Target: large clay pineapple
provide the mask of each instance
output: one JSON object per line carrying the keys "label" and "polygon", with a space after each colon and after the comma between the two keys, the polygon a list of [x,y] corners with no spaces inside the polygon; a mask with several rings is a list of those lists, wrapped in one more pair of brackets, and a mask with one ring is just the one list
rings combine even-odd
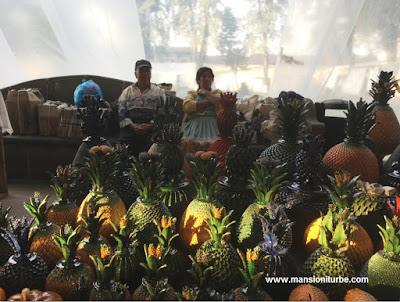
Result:
{"label": "large clay pineapple", "polygon": [[241,127],[235,126],[232,132],[235,144],[229,148],[226,157],[226,174],[227,176],[220,179],[214,196],[228,211],[233,210],[232,219],[238,221],[246,208],[253,202],[255,198],[254,194],[249,185],[249,181],[251,177],[251,169],[253,168],[255,158],[253,150],[249,147],[253,134],[253,130],[249,127],[243,126]]}
{"label": "large clay pineapple", "polygon": [[179,237],[181,245],[188,253],[192,254],[205,242],[211,238],[206,228],[206,221],[213,206],[221,207],[219,201],[213,198],[213,193],[217,183],[218,173],[221,167],[216,153],[212,151],[205,152],[203,151],[198,151],[195,157],[190,163],[192,170],[193,181],[196,189],[197,194],[188,206],[182,216],[179,227]]}
{"label": "large clay pineapple", "polygon": [[396,300],[400,295],[400,220],[398,216],[394,216],[391,220],[385,217],[386,224],[384,229],[382,226],[378,225],[383,243],[383,249],[372,256],[364,266],[359,275],[363,277],[368,277],[368,282],[363,286],[379,300]]}
{"label": "large clay pineapple", "polygon": [[[360,214],[360,209],[368,205],[367,201],[364,206],[362,200],[355,200],[356,193],[357,191],[355,185],[358,177],[351,178],[349,173],[345,171],[335,173],[335,178],[329,176],[331,184],[331,188],[328,189],[332,202],[335,206],[335,209],[339,212],[347,211],[346,225],[350,230],[348,237],[350,244],[346,250],[345,254],[351,262],[355,270],[358,272],[366,261],[373,255],[373,247],[372,242],[368,234],[362,226],[355,221],[357,217],[356,214]],[[317,242],[319,239],[321,229],[322,231],[323,218],[320,217],[310,224],[304,234],[305,246],[309,254],[321,246]]]}
{"label": "large clay pineapple", "polygon": [[51,270],[62,257],[62,253],[53,239],[53,236],[58,233],[60,228],[58,225],[47,222],[46,218],[48,211],[47,207],[48,195],[42,200],[40,198],[40,193],[35,191],[34,195],[36,196],[30,198],[30,203],[24,203],[25,208],[34,219],[36,224],[32,228],[32,235],[31,252],[36,252],[46,263]]}
{"label": "large clay pineapple", "polygon": [[389,72],[381,71],[378,77],[378,82],[372,81],[370,93],[373,99],[374,110],[376,115],[376,127],[374,127],[370,133],[370,137],[375,143],[379,152],[383,155],[391,154],[400,143],[400,125],[396,116],[393,110],[388,103],[390,99],[394,97],[397,83],[393,76],[393,72]]}
{"label": "large clay pineapple", "polygon": [[157,239],[153,236],[159,233],[156,226],[154,223],[154,219],[157,223],[161,222],[161,218],[164,216],[170,217],[172,216],[168,208],[163,201],[159,199],[160,190],[159,183],[159,162],[160,156],[155,154],[148,154],[146,151],[139,154],[138,159],[134,158],[130,172],[133,178],[134,184],[139,193],[139,197],[131,206],[128,210],[128,217],[136,222],[137,238],[140,244],[149,243],[156,243]]}
{"label": "large clay pineapple", "polygon": [[226,239],[230,234],[229,228],[236,222],[234,221],[228,221],[232,212],[223,217],[224,208],[213,207],[210,213],[209,217],[206,221],[207,225],[207,230],[210,235],[211,239],[203,243],[196,253],[196,260],[204,266],[207,267],[213,266],[214,273],[210,277],[215,289],[221,291],[227,291],[240,285],[241,281],[241,274],[239,269],[241,261],[239,256],[235,249]]}
{"label": "large clay pineapple", "polygon": [[21,292],[22,289],[26,287],[42,290],[44,289],[45,280],[48,272],[48,268],[44,260],[34,252],[30,251],[33,235],[29,240],[30,227],[32,223],[32,220],[29,221],[25,215],[21,220],[14,217],[10,217],[10,232],[4,228],[0,229],[0,233],[8,239],[12,246],[14,253],[8,260],[0,270],[0,285],[6,292],[8,296]]}
{"label": "large clay pineapple", "polygon": [[[338,277],[346,277],[350,279],[355,276],[355,271],[349,259],[344,254],[350,245],[349,237],[351,229],[349,222],[350,214],[348,209],[338,210],[336,205],[330,205],[327,213],[323,218],[318,241],[323,246],[312,253],[303,265],[300,275],[307,277],[329,277],[333,278]],[[351,283],[316,283],[314,285],[320,288],[327,294],[330,299],[337,300],[342,299],[348,289],[350,289]]]}
{"label": "large clay pineapple", "polygon": [[57,198],[53,203],[51,207],[47,213],[47,219],[48,221],[60,226],[62,225],[69,224],[73,227],[75,225],[77,213],[79,208],[75,201],[70,199],[69,191],[72,180],[71,174],[73,171],[71,166],[69,165],[63,167],[59,165],[56,170],[56,174],[51,174],[51,186],[53,189]]}
{"label": "large clay pineapple", "polygon": [[76,252],[80,239],[79,233],[81,226],[79,226],[73,230],[70,226],[67,225],[60,228],[60,235],[55,235],[54,239],[62,252],[63,258],[48,275],[46,279],[46,286],[45,284],[46,291],[53,291],[58,293],[62,296],[64,300],[79,300],[80,296],[76,285],[82,278],[85,282],[91,288],[94,280],[94,273],[89,265],[85,263],[81,260],[76,258]]}
{"label": "large clay pineapple", "polygon": [[115,232],[110,222],[110,221],[117,225],[120,220],[126,213],[126,208],[124,203],[115,191],[111,190],[111,178],[117,173],[118,161],[117,151],[107,146],[95,146],[90,149],[89,158],[85,163],[84,167],[81,168],[83,173],[92,181],[92,189],[80,206],[77,218],[77,225],[82,224],[82,216],[86,211],[88,203],[94,206],[98,205],[98,211],[103,213],[101,218],[107,218],[98,233],[108,240],[112,240],[111,234]]}
{"label": "large clay pineapple", "polygon": [[346,138],[343,142],[332,147],[325,155],[323,159],[323,169],[325,174],[333,175],[337,171],[345,170],[349,172],[353,175],[360,175],[360,179],[369,182],[378,182],[379,176],[379,166],[377,158],[371,150],[365,146],[365,138],[371,129],[368,121],[375,118],[372,113],[373,105],[360,100],[356,105],[351,101],[349,101],[348,109],[346,115],[346,123],[345,128]]}
{"label": "large clay pineapple", "polygon": [[271,146],[264,150],[259,157],[259,160],[266,157],[272,160],[279,160],[283,163],[287,163],[288,164],[287,168],[290,176],[294,173],[295,165],[295,160],[297,152],[301,149],[301,142],[299,142],[300,136],[305,128],[305,114],[307,113],[306,104],[303,97],[291,91],[288,92],[282,91],[278,98],[278,107],[280,123],[280,130],[282,138],[278,143]]}

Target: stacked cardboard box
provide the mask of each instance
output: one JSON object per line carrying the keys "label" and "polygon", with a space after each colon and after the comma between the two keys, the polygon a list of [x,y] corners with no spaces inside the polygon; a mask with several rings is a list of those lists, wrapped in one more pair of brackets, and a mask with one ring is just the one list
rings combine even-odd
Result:
{"label": "stacked cardboard box", "polygon": [[60,122],[59,127],[57,132],[57,136],[61,137],[72,138],[82,138],[83,136],[81,126],[82,121],[77,117],[77,108],[74,106],[59,106],[60,114]]}
{"label": "stacked cardboard box", "polygon": [[57,134],[60,122],[60,110],[58,107],[63,103],[59,101],[53,101],[47,100],[44,104],[40,105],[38,110],[39,124],[39,131],[40,135],[45,136],[57,136]]}

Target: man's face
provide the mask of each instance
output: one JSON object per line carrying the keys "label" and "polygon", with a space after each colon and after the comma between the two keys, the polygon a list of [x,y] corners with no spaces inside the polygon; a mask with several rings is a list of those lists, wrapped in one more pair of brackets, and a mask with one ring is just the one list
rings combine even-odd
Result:
{"label": "man's face", "polygon": [[151,76],[151,68],[149,67],[143,67],[136,69],[135,74],[136,77],[139,82],[146,83],[150,84]]}

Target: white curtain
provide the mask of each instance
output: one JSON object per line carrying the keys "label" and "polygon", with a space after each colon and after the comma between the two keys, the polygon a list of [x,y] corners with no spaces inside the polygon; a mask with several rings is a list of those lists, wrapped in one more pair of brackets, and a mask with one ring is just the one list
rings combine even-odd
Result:
{"label": "white curtain", "polygon": [[129,80],[133,80],[134,61],[144,57],[144,50],[136,4],[136,0],[121,0],[117,1],[99,0],[88,0],[82,1],[74,0],[64,1],[42,0],[3,0],[0,4],[0,88],[24,81],[41,78],[78,74],[90,74]]}
{"label": "white curtain", "polygon": [[[361,97],[370,102],[369,90],[371,83],[370,79],[376,80],[380,70],[393,71],[396,78],[400,77],[398,59],[398,48],[400,1],[394,0],[378,0],[374,1],[362,0],[326,0],[322,1],[314,0],[291,0],[281,40],[281,59],[277,59],[269,95],[276,96],[283,90],[293,90],[317,102],[335,98],[357,101]],[[399,108],[397,95],[390,103],[395,110],[400,112]]]}

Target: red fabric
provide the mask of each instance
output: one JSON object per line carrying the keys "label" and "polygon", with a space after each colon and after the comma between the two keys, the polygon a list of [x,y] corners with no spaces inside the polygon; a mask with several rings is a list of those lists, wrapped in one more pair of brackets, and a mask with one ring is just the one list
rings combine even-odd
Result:
{"label": "red fabric", "polygon": [[217,152],[218,156],[222,156],[222,157],[220,161],[225,167],[226,154],[229,149],[234,143],[233,139],[229,138],[227,138],[217,137],[217,138],[210,146],[208,150],[209,151],[213,151]]}

